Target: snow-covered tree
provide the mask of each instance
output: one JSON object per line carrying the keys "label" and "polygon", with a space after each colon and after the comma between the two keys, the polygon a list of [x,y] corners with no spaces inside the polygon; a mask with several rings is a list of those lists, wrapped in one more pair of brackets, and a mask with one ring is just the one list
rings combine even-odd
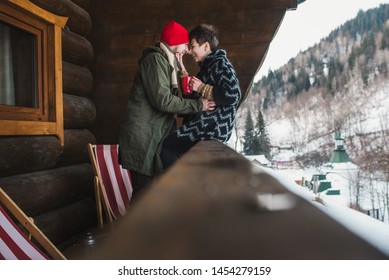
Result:
{"label": "snow-covered tree", "polygon": [[246,155],[253,155],[252,150],[253,143],[255,134],[254,128],[254,124],[252,119],[251,112],[249,109],[246,116],[245,128],[244,139],[243,149],[243,153]]}
{"label": "snow-covered tree", "polygon": [[270,156],[270,142],[262,112],[259,109],[258,114],[257,121],[254,134],[254,139],[253,139],[251,151],[253,155],[258,155],[262,154],[266,156],[268,159]]}

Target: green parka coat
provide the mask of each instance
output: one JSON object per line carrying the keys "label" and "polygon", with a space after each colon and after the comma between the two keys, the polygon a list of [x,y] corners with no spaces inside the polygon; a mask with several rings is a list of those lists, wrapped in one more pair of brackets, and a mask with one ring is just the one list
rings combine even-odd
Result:
{"label": "green parka coat", "polygon": [[172,85],[171,80],[172,67],[169,64],[166,53],[158,46],[145,48],[139,63],[132,90],[128,100],[126,118],[120,129],[119,140],[119,145],[120,163],[125,168],[147,176],[153,176],[157,175],[163,171],[160,155],[163,140],[171,131],[175,123],[175,114],[187,114],[200,112],[202,108],[202,102],[199,100],[191,100],[178,97],[178,89]]}

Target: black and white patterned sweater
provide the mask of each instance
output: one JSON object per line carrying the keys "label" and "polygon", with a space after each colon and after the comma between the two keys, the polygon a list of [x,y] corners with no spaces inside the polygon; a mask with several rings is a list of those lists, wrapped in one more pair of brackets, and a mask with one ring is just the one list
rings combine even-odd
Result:
{"label": "black and white patterned sweater", "polygon": [[[200,64],[200,70],[197,76],[203,83],[213,86],[213,97],[217,107],[212,111],[202,112],[192,116],[180,128],[176,130],[176,138],[186,138],[193,142],[200,140],[218,140],[224,143],[228,141],[231,135],[238,106],[241,96],[241,92],[236,73],[231,63],[228,58],[225,50],[219,49],[207,56]],[[188,98],[198,98],[199,94],[195,92]]]}

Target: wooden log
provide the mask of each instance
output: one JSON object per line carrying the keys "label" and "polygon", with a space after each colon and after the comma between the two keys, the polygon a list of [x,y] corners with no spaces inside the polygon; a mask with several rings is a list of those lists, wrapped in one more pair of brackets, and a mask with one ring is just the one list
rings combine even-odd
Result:
{"label": "wooden log", "polygon": [[92,22],[89,13],[79,6],[75,4],[69,0],[58,0],[54,1],[50,0],[30,0],[35,4],[44,9],[53,13],[61,16],[65,16],[69,18],[67,22],[66,28],[78,34],[83,36],[87,36],[90,32],[92,28]]}
{"label": "wooden log", "polygon": [[82,130],[78,129],[66,129],[65,132],[65,144],[62,155],[61,154],[56,166],[62,166],[83,163],[90,163],[89,155],[87,149],[87,143],[96,143],[95,137],[89,130],[85,129]]}
{"label": "wooden log", "polygon": [[88,68],[79,66],[71,63],[63,62],[63,92],[74,94],[80,96],[88,96],[92,88],[93,81],[93,77],[91,73]]}
{"label": "wooden log", "polygon": [[63,60],[67,62],[77,64],[75,65],[85,66],[92,61],[94,52],[93,53],[93,48],[90,42],[85,38],[75,33],[68,30],[62,30],[62,41],[63,57],[62,55]]}
{"label": "wooden log", "polygon": [[96,226],[96,212],[94,200],[90,198],[87,198],[51,212],[45,213],[39,216],[33,217],[36,224],[46,235],[48,238],[62,250],[63,245],[67,245],[68,241],[86,231],[88,228]]}
{"label": "wooden log", "polygon": [[63,94],[64,118],[64,125],[65,129],[84,128],[89,128],[94,122],[96,115],[96,109],[94,104],[87,98],[68,94]]}
{"label": "wooden log", "polygon": [[59,159],[62,149],[58,140],[55,136],[31,136],[29,137],[0,137],[0,177],[10,176],[30,172],[52,168],[54,167]]}
{"label": "wooden log", "polygon": [[13,137],[0,137],[0,178],[10,176],[44,170],[60,166],[89,162],[89,156],[87,152],[87,143],[95,143],[95,138],[90,131],[84,129],[82,130],[65,130],[65,146],[61,147],[58,139],[54,136]]}
{"label": "wooden log", "polygon": [[[251,11],[256,10],[267,10],[265,11],[280,10],[282,13],[288,9],[293,9],[297,7],[296,0],[279,0],[275,1],[261,0],[226,1],[220,4],[220,1],[198,0],[195,5],[187,1],[176,1],[173,8],[171,1],[157,1],[153,0],[133,1],[122,0],[116,1],[114,6],[108,1],[97,1],[96,5],[101,6],[101,10],[108,16],[114,14],[116,19],[123,18],[133,19],[135,24],[128,25],[129,28],[134,27],[139,19],[146,19],[145,14],[148,16],[147,20],[151,22],[159,20],[165,22],[172,18],[181,23],[188,28],[192,28],[185,23],[191,20],[197,24],[207,18],[213,22],[219,18],[224,16],[225,12],[247,10]],[[230,18],[229,21],[239,24],[244,16],[239,17],[235,16],[235,18]],[[94,8],[93,5],[89,8]]]}
{"label": "wooden log", "polygon": [[87,197],[94,198],[93,175],[91,164],[85,163],[71,166],[24,174],[15,176],[0,178],[0,185],[4,190],[26,214],[33,217],[68,205]]}
{"label": "wooden log", "polygon": [[87,9],[89,7],[90,1],[91,0],[72,0],[72,2],[73,2],[77,5],[84,9]]}

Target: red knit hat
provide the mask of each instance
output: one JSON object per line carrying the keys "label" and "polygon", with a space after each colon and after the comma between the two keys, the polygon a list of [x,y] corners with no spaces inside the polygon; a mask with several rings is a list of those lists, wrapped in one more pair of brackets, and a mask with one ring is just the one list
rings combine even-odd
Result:
{"label": "red knit hat", "polygon": [[181,44],[188,43],[189,41],[188,32],[183,26],[178,23],[174,21],[171,21],[167,24],[166,24],[162,31],[161,36],[161,41],[165,42],[166,43],[170,46],[180,45]]}

